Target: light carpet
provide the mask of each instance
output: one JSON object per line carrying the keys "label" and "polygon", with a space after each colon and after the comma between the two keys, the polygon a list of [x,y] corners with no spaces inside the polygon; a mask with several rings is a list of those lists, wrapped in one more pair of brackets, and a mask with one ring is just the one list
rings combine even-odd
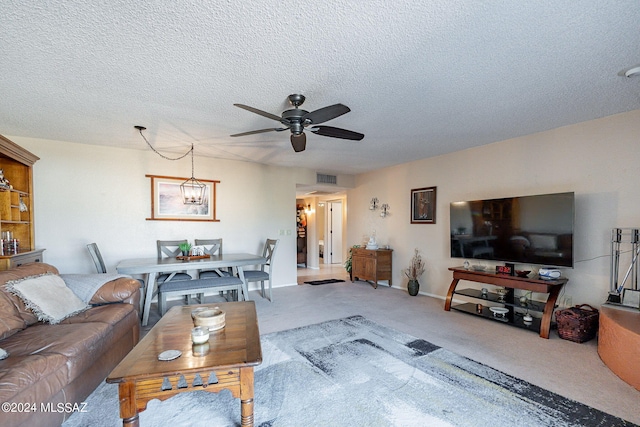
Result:
{"label": "light carpet", "polygon": [[[630,426],[634,424],[565,398],[419,339],[372,322],[359,315],[261,336],[263,363],[255,370],[255,425],[260,427],[281,426],[472,426]],[[240,402],[225,391],[219,394],[196,391],[181,394],[162,402],[154,399],[139,416],[142,427],[163,426],[240,426]],[[117,389],[115,385],[103,383],[87,400],[86,412],[73,414],[63,427],[90,426],[119,426]]]}

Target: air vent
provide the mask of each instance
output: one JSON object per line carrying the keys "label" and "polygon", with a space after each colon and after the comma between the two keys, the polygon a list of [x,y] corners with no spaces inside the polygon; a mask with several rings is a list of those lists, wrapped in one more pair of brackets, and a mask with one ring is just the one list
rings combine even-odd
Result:
{"label": "air vent", "polygon": [[337,176],[335,175],[331,175],[319,173],[317,173],[317,184],[337,184]]}
{"label": "air vent", "polygon": [[304,196],[324,196],[337,194],[340,192],[332,191],[334,192],[324,191],[312,191],[304,194],[306,195]]}

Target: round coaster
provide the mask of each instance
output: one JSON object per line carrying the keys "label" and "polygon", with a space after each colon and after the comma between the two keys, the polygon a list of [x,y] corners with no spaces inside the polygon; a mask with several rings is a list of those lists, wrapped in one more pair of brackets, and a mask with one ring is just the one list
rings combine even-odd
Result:
{"label": "round coaster", "polygon": [[177,350],[168,350],[163,352],[158,355],[158,360],[163,361],[168,361],[173,360],[181,356],[181,351]]}

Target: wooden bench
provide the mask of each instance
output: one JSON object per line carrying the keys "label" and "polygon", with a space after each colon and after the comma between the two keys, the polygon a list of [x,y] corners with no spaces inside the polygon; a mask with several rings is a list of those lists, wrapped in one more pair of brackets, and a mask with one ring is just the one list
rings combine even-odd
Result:
{"label": "wooden bench", "polygon": [[159,285],[158,294],[158,309],[161,315],[164,315],[167,309],[166,304],[167,297],[175,295],[186,296],[193,294],[199,294],[202,303],[202,297],[205,292],[212,292],[235,291],[235,295],[242,295],[242,282],[238,277],[232,276],[225,276],[223,277],[213,277],[201,279],[185,280],[171,281],[165,282]]}

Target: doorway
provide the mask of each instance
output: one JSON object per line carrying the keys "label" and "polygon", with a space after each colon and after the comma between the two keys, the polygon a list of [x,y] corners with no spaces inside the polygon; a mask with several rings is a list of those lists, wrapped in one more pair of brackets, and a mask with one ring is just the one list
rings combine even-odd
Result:
{"label": "doorway", "polygon": [[342,264],[343,243],[342,239],[343,233],[343,206],[342,201],[328,201],[326,205],[326,225],[324,259],[327,264]]}
{"label": "doorway", "polygon": [[317,203],[316,227],[318,243],[318,265],[320,266],[326,263],[324,256],[325,248],[325,235],[327,227],[326,226],[326,202],[322,201]]}

